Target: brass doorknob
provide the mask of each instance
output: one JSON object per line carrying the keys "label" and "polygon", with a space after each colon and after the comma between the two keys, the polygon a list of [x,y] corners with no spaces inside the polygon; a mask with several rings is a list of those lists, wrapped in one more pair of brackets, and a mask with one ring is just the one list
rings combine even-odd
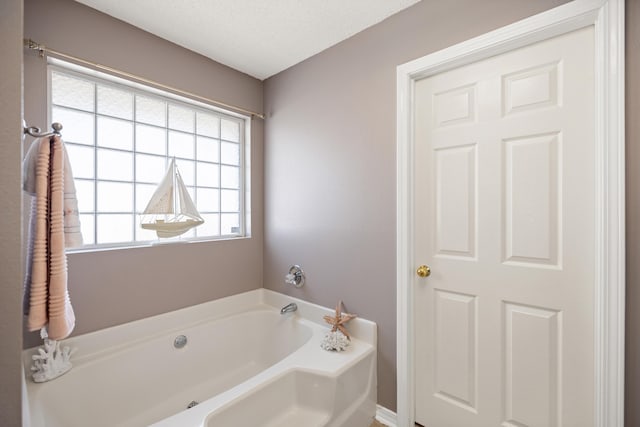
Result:
{"label": "brass doorknob", "polygon": [[416,272],[418,276],[424,278],[424,277],[428,277],[431,273],[431,271],[429,267],[425,265],[422,265],[418,267]]}

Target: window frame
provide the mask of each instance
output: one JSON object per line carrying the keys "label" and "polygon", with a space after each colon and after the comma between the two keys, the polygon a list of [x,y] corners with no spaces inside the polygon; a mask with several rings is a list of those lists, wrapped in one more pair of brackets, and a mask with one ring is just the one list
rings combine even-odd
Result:
{"label": "window frame", "polygon": [[[52,76],[54,71],[94,83],[94,112],[88,112],[84,110],[74,109],[93,115],[94,136],[91,145],[78,144],[94,149],[94,175],[92,179],[83,179],[94,184],[94,204],[92,213],[94,217],[94,235],[91,239],[94,243],[66,250],[70,253],[132,248],[181,243],[222,241],[251,238],[251,116],[242,114],[142,83],[109,74],[55,58],[49,57],[47,64],[46,76],[47,104],[47,122],[52,122],[53,109],[52,88]],[[134,111],[132,119],[123,119],[133,124],[134,130],[137,123],[135,119],[135,96],[138,95],[163,101],[167,110],[170,104],[197,112],[213,114],[219,118],[239,123],[239,162],[238,167],[239,191],[239,233],[222,234],[221,226],[223,213],[220,199],[223,188],[221,182],[218,183],[218,235],[179,237],[169,239],[137,240],[109,243],[97,243],[97,225],[96,216],[103,211],[98,211],[98,201],[96,195],[97,183],[104,180],[98,180],[96,158],[99,147],[97,143],[97,123],[99,117],[116,118],[118,117],[97,113],[97,84],[129,92],[134,98]],[[125,214],[132,214],[134,219],[132,231],[140,228],[141,213],[137,212],[136,199],[134,191],[132,211]],[[148,154],[136,150],[135,135],[132,150],[118,150],[131,153],[134,157],[132,169],[133,175],[131,181],[120,181],[130,183],[135,187],[137,183],[135,172],[135,153]],[[164,128],[168,139],[170,129],[167,116]],[[166,162],[172,158],[167,151],[163,156]],[[225,165],[219,157],[217,164],[220,169]],[[195,138],[199,135],[195,126],[192,134]],[[220,134],[216,139],[220,145],[223,141]],[[197,187],[197,180],[193,186],[194,190],[207,187]],[[196,152],[190,161],[197,162]],[[60,106],[73,111],[73,107]],[[64,126],[61,132],[64,141]]]}

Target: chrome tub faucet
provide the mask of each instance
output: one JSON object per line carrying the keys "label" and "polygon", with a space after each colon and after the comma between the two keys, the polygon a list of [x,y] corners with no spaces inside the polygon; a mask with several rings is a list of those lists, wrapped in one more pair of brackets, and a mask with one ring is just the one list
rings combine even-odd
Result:
{"label": "chrome tub faucet", "polygon": [[298,308],[296,303],[289,303],[280,310],[280,313],[283,314],[290,312],[295,312],[297,309]]}

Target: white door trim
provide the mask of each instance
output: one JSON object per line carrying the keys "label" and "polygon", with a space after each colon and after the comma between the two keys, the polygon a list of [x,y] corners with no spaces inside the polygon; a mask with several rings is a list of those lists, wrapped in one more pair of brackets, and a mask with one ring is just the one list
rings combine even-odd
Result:
{"label": "white door trim", "polygon": [[397,70],[397,385],[397,427],[413,427],[415,419],[413,292],[412,285],[417,261],[412,258],[414,220],[413,215],[413,125],[414,85],[416,81],[435,74],[591,25],[595,27],[596,123],[596,201],[597,205],[596,220],[595,310],[594,314],[595,334],[595,400],[594,417],[596,427],[623,427],[624,408],[625,258],[625,245],[624,100],[624,0],[577,0],[399,66]]}

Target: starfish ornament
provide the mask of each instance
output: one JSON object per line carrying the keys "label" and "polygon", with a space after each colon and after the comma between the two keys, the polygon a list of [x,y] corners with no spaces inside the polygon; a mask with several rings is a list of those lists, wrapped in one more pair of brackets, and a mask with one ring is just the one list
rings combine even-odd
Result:
{"label": "starfish ornament", "polygon": [[342,308],[343,304],[342,301],[339,301],[336,307],[334,317],[330,316],[324,316],[323,318],[328,324],[332,325],[331,333],[340,330],[350,341],[350,336],[346,329],[343,325],[347,322],[358,316],[357,315],[345,313],[342,313]]}

